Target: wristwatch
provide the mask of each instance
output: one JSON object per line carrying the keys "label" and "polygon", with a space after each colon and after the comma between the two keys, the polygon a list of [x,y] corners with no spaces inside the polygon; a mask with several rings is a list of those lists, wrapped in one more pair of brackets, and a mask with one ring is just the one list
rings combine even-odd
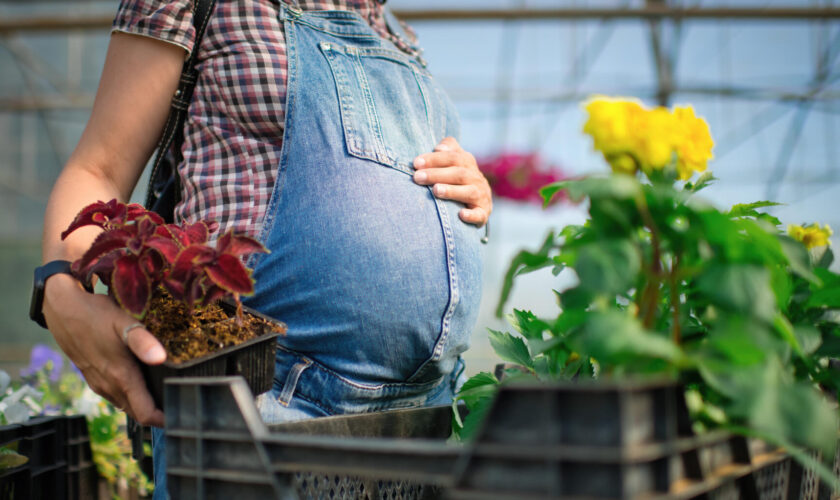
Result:
{"label": "wristwatch", "polygon": [[[65,260],[55,260],[36,268],[34,272],[34,281],[30,306],[30,318],[43,328],[47,328],[46,322],[42,311],[44,296],[44,290],[47,279],[56,274],[61,273],[72,275],[70,262]],[[86,286],[86,288],[90,293],[91,289]]]}

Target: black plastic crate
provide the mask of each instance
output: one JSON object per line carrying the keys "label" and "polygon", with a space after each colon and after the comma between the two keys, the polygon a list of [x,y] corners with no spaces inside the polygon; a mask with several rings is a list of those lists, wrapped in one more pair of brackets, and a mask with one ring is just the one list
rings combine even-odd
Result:
{"label": "black plastic crate", "polygon": [[50,498],[61,499],[66,497],[65,475],[67,463],[65,458],[64,447],[65,442],[63,421],[65,417],[56,416],[52,417],[36,417],[22,424],[27,433],[19,443],[19,453],[29,458],[31,486],[30,490],[32,498]]}
{"label": "black plastic crate", "polygon": [[[31,497],[30,488],[31,481],[30,474],[30,464],[28,463],[18,467],[6,470],[0,473],[0,499],[17,499],[21,498],[26,499]],[[26,434],[27,430],[22,425],[16,424],[10,424],[12,425],[0,426],[0,446],[8,446],[17,444],[18,449],[22,439]]]}
{"label": "black plastic crate", "polygon": [[[197,377],[212,377],[232,375],[242,375],[255,395],[268,391],[272,387],[275,367],[276,337],[286,332],[285,324],[247,307],[243,306],[244,312],[261,318],[275,325],[277,331],[263,335],[234,346],[227,347],[203,357],[180,363],[166,361],[159,365],[148,365],[141,363],[140,366],[150,392],[157,407],[163,409],[165,404],[163,396],[164,382],[166,378]],[[229,314],[234,314],[236,306],[228,302],[220,302],[221,306]]]}
{"label": "black plastic crate", "polygon": [[87,424],[85,416],[68,416],[36,417],[22,424],[0,427],[0,445],[16,444],[17,451],[29,459],[26,465],[0,473],[0,499],[57,499],[82,500],[96,497],[98,475],[93,463]]}
{"label": "black plastic crate", "polygon": [[66,416],[63,421],[65,442],[64,444],[65,458],[67,464],[65,476],[66,499],[71,500],[83,500],[97,497],[98,475],[93,459],[88,426],[86,418],[82,415]]}
{"label": "black plastic crate", "polygon": [[475,442],[464,445],[448,443],[450,408],[440,407],[325,418],[268,427],[262,422],[246,384],[237,376],[215,379],[184,379],[167,381],[166,396],[170,407],[166,413],[168,484],[172,498],[351,498],[453,498],[457,499],[562,498],[756,498],[764,500],[805,499],[806,488],[792,480],[792,459],[781,450],[720,431],[693,436],[681,392],[674,384],[661,383],[535,386],[504,386]]}

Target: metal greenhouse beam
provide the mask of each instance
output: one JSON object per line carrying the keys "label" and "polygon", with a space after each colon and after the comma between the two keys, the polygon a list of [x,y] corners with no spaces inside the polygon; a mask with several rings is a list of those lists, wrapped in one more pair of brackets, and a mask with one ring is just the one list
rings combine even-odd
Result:
{"label": "metal greenhouse beam", "polygon": [[833,7],[684,7],[667,5],[647,5],[636,8],[554,8],[540,9],[534,8],[516,9],[446,9],[401,10],[393,12],[404,21],[448,21],[529,19],[529,20],[554,19],[703,19],[788,20],[794,19],[813,20],[840,19],[840,8]]}
{"label": "metal greenhouse beam", "polygon": [[[401,19],[412,22],[433,21],[489,21],[520,20],[576,20],[633,19],[711,20],[730,19],[763,21],[772,20],[823,20],[840,19],[840,7],[683,7],[667,4],[663,5],[647,5],[636,8],[555,8],[539,9],[535,8],[515,9],[439,9],[397,10],[393,12]],[[0,33],[20,31],[85,30],[109,29],[113,20],[113,13],[80,16],[76,15],[43,15],[20,17],[6,17],[0,20]]]}

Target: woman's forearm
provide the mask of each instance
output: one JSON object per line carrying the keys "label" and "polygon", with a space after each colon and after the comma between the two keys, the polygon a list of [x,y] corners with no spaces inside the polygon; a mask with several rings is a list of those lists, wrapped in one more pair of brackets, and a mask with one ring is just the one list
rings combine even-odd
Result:
{"label": "woman's forearm", "polygon": [[115,197],[125,202],[129,198],[157,142],[167,116],[171,99],[177,84],[185,53],[182,48],[156,40],[140,36],[115,33],[110,42],[102,75],[90,118],[76,148],[57,181],[50,196],[44,222],[42,257],[44,261],[77,258],[89,245],[96,232],[92,230],[76,232],[63,243],[59,236],[81,208],[98,200],[106,201]]}

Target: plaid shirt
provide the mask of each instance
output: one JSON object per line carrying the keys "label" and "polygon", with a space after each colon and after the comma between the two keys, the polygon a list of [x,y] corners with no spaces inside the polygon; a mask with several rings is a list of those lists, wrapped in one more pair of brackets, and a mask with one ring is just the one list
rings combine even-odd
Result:
{"label": "plaid shirt", "polygon": [[[278,19],[279,7],[277,0],[218,0],[199,50],[198,59],[199,80],[194,93],[186,125],[183,150],[184,161],[180,166],[183,202],[176,210],[176,220],[214,220],[220,223],[219,235],[230,229],[257,237],[273,190],[281,152],[285,112],[287,65],[284,26]],[[189,51],[193,50],[195,35],[192,20],[192,0],[122,0],[111,30],[151,37],[178,45]],[[383,6],[376,0],[299,0],[298,5],[301,10],[350,10],[358,12],[378,33],[411,55],[417,55],[408,43],[389,33],[383,15]]]}

